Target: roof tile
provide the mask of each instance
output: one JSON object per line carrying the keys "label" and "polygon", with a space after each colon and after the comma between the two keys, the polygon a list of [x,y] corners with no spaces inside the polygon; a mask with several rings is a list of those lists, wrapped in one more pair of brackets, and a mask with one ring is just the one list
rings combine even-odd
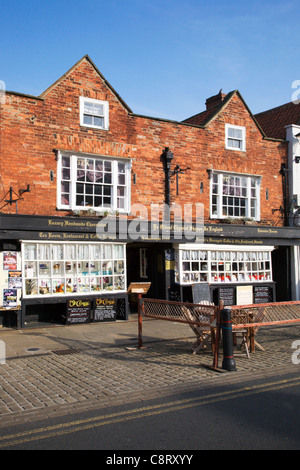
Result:
{"label": "roof tile", "polygon": [[300,103],[296,104],[292,102],[280,106],[257,114],[256,113],[255,118],[267,136],[272,138],[279,139],[286,139],[286,131],[285,126],[293,124],[300,124]]}

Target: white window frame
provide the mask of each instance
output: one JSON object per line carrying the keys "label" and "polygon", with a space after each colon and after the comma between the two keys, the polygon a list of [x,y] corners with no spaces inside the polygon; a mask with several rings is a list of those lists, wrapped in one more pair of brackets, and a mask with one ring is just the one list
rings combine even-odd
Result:
{"label": "white window frame", "polygon": [[[181,285],[190,285],[196,283],[207,282],[212,284],[216,283],[243,284],[258,284],[272,282],[273,278],[272,269],[272,258],[271,254],[275,246],[265,246],[261,247],[257,246],[250,247],[246,246],[223,245],[205,244],[200,245],[196,244],[180,244],[176,246],[174,244],[176,265],[175,272],[175,281]],[[189,252],[189,256],[185,255]]]}
{"label": "white window frame", "polygon": [[[90,98],[82,97],[81,95],[80,100],[80,125],[84,127],[86,127],[103,130],[109,130],[109,103],[106,101],[98,100]],[[85,123],[84,120],[84,105],[86,102],[89,103],[101,105],[103,106],[103,116],[101,116],[104,120],[104,126],[99,126]],[[91,116],[93,116],[92,113]]]}
{"label": "white window frame", "polygon": [[[91,210],[101,213],[112,212],[117,212],[125,214],[130,213],[131,197],[131,160],[123,158],[116,158],[97,155],[83,154],[68,152],[57,152],[57,209],[78,211]],[[106,161],[110,161],[112,164],[112,204],[106,207],[80,206],[76,206],[77,164],[77,159],[90,159]],[[69,183],[70,187],[69,192],[69,204],[62,204],[62,160],[65,156],[70,158],[70,178]],[[117,193],[118,185],[118,163],[125,163],[125,169],[124,202],[124,208],[118,207],[118,197]]]}
{"label": "white window frame", "polygon": [[[240,126],[229,124],[225,124],[225,148],[229,150],[232,150],[245,152],[246,150],[246,128],[242,126]],[[228,135],[229,133],[229,129],[234,129],[241,130],[242,132],[242,138],[240,139],[236,138],[237,141],[241,142],[241,147],[237,148],[230,145],[229,144],[229,139],[234,139]]]}
{"label": "white window frame", "polygon": [[[210,174],[210,219],[226,219],[230,218],[241,219],[251,219],[256,221],[260,221],[260,195],[261,181],[262,177],[257,175],[245,174],[230,172],[213,170]],[[223,215],[223,176],[232,176],[239,177],[247,179],[247,198],[246,211],[245,216]],[[256,198],[251,198],[251,178],[254,178],[256,182]],[[218,194],[213,194],[214,179],[214,175],[218,175]],[[251,214],[251,199],[254,199],[256,200],[255,207],[255,214],[254,218]],[[217,198],[217,212],[215,215],[213,212],[213,198],[215,195]],[[234,198],[234,194],[232,197]]]}
{"label": "white window frame", "polygon": [[[22,272],[23,298],[48,297],[58,297],[100,295],[114,293],[123,293],[127,291],[126,265],[126,243],[69,242],[29,241],[22,241]],[[29,294],[26,289],[26,281],[33,283],[32,289],[34,292]],[[78,287],[74,292],[68,289],[68,285]],[[96,248],[99,253],[98,257],[93,256]],[[123,251],[122,256],[117,252]],[[75,256],[70,256],[71,251]],[[60,285],[61,289],[55,289]],[[106,255],[106,250],[110,255]],[[81,257],[78,252],[82,252]],[[43,251],[44,256],[40,255]],[[87,256],[82,255],[86,252]]]}

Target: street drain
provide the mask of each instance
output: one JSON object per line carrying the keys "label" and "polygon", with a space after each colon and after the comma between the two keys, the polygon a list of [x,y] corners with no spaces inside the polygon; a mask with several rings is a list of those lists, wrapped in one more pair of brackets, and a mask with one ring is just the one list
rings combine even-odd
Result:
{"label": "street drain", "polygon": [[76,354],[77,354],[81,351],[72,348],[70,349],[53,350],[52,352],[57,355],[62,356]]}
{"label": "street drain", "polygon": [[40,351],[40,348],[34,347],[26,349],[27,352],[33,352]]}

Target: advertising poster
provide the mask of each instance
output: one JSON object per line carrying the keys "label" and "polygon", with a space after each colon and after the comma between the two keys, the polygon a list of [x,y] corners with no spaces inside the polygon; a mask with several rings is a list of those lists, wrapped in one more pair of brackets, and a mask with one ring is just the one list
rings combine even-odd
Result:
{"label": "advertising poster", "polygon": [[5,251],[7,252],[3,252],[3,269],[6,270],[16,270],[17,268],[17,253],[15,252],[11,252]]}
{"label": "advertising poster", "polygon": [[3,292],[3,307],[6,308],[13,308],[17,307],[17,289],[4,289]]}
{"label": "advertising poster", "polygon": [[22,287],[22,275],[21,271],[9,271],[8,276],[8,285],[9,289],[21,289]]}
{"label": "advertising poster", "polygon": [[66,323],[68,324],[89,323],[91,320],[91,299],[68,299],[67,302]]}
{"label": "advertising poster", "polygon": [[94,322],[109,321],[115,321],[116,319],[116,311],[117,303],[115,299],[107,298],[97,298],[96,300],[95,298],[94,311]]}

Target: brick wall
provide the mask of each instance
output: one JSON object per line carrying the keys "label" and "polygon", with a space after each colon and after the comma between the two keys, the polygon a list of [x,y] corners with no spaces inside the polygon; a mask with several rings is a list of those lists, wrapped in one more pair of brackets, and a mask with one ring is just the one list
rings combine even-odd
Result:
{"label": "brick wall", "polygon": [[[55,149],[88,153],[105,156],[131,158],[132,164],[131,204],[142,203],[148,206],[153,203],[162,204],[165,199],[165,179],[162,153],[166,146],[174,153],[173,168],[178,164],[182,169],[190,166],[190,170],[179,176],[179,195],[176,197],[176,178],[171,179],[171,201],[178,204],[199,202],[205,205],[205,219],[209,220],[209,169],[247,173],[262,176],[261,195],[261,222],[283,225],[278,212],[271,212],[283,205],[282,178],[280,174],[281,164],[286,162],[287,148],[286,143],[265,139],[238,95],[234,95],[227,105],[205,129],[190,125],[133,115],[88,59],[84,58],[39,98],[7,93],[5,104],[0,105],[0,157],[1,191],[3,195],[11,185],[16,192],[30,184],[31,192],[24,194],[24,199],[18,202],[18,213],[23,214],[52,215],[71,215],[66,211],[58,211],[56,207],[57,166]],[[79,123],[79,96],[109,101],[109,115],[110,127],[108,131],[98,130],[81,127]],[[225,122],[246,127],[246,152],[225,150]],[[15,213],[15,205],[5,207],[2,211]],[[50,181],[50,170],[54,175],[54,180]],[[133,183],[133,174],[136,174],[136,184]],[[203,194],[199,191],[203,182]],[[269,200],[265,196],[268,188]]]}

